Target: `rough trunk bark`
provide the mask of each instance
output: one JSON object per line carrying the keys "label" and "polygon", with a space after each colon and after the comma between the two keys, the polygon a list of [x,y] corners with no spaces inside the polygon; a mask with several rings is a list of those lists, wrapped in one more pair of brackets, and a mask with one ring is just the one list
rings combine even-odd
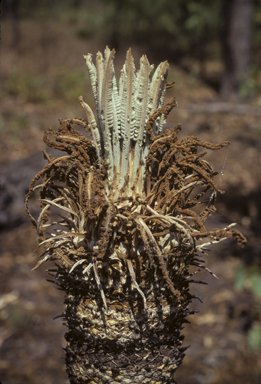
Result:
{"label": "rough trunk bark", "polygon": [[[178,303],[170,303],[167,296],[162,289],[164,281],[154,281],[153,285],[148,286],[146,297],[149,310],[145,312],[142,306],[142,301],[130,281],[109,281],[114,287],[114,292],[107,301],[109,310],[102,308],[99,288],[95,286],[95,278],[93,274],[88,282],[82,281],[76,289],[72,289],[70,281],[68,287],[72,293],[67,295],[65,317],[68,331],[64,337],[67,341],[66,354],[66,370],[71,384],[93,383],[98,384],[130,384],[159,383],[174,384],[174,373],[183,360],[185,348],[181,346],[183,338],[180,332],[185,317],[190,311],[179,307]],[[153,272],[148,268],[147,277],[153,278]],[[62,278],[68,282],[68,278],[61,269]],[[189,300],[184,299],[183,304],[186,309]]]}

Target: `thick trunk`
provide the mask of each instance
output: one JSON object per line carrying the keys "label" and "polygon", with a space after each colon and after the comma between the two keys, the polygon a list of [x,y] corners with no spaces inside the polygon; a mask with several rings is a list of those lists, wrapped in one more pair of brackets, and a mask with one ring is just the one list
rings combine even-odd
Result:
{"label": "thick trunk", "polygon": [[243,81],[249,68],[251,49],[251,32],[252,10],[252,0],[231,0],[229,1],[224,1],[223,15],[224,19],[224,26],[222,39],[224,66],[224,73],[221,86],[221,94],[226,97],[229,96],[237,96],[239,92],[241,82]]}
{"label": "thick trunk", "polygon": [[184,356],[184,349],[182,345],[183,337],[179,334],[188,311],[183,309],[187,303],[184,299],[184,307],[177,303],[170,303],[163,288],[165,281],[153,281],[153,274],[148,268],[147,275],[151,284],[147,283],[146,295],[148,311],[144,311],[142,299],[137,291],[128,279],[124,285],[116,279],[110,282],[113,287],[113,294],[108,295],[112,289],[105,290],[108,310],[104,309],[101,302],[101,295],[99,290],[95,285],[95,277],[90,275],[87,288],[86,282],[80,283],[76,290],[67,296],[65,317],[69,331],[64,335],[67,341],[66,354],[67,373],[71,384],[95,383],[100,384],[131,384],[154,383],[175,384],[173,374],[181,363]]}

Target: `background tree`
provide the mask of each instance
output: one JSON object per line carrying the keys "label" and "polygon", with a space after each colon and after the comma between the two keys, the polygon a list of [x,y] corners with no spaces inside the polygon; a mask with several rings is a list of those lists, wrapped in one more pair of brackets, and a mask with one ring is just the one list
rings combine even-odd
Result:
{"label": "background tree", "polygon": [[[260,1],[247,0],[215,1],[210,3],[205,0],[183,2],[179,0],[172,2],[164,1],[151,1],[127,0],[123,3],[116,0],[108,0],[103,3],[108,5],[107,24],[111,30],[111,39],[112,45],[133,41],[150,49],[150,54],[164,54],[167,58],[184,67],[184,59],[197,61],[200,69],[199,74],[204,78],[206,74],[204,69],[207,61],[219,57],[224,69],[218,81],[222,96],[239,95],[241,82],[246,78],[251,62],[251,49],[253,41],[252,31],[254,30],[257,39],[259,25],[254,25],[252,21],[259,21],[253,19],[253,5],[257,13],[260,6]],[[191,71],[191,64],[187,68]]]}
{"label": "background tree", "polygon": [[[18,44],[19,39],[18,18],[18,4],[20,18],[34,17],[38,14],[45,17],[55,17],[57,22],[63,18],[66,13],[78,29],[77,33],[80,38],[88,38],[92,35],[103,38],[106,44],[119,50],[124,50],[131,46],[137,45],[148,54],[154,60],[162,56],[189,71],[194,71],[196,63],[197,72],[202,79],[207,81],[221,91],[222,96],[237,95],[242,94],[242,85],[247,76],[248,70],[260,66],[261,58],[258,52],[261,40],[261,0],[214,0],[210,2],[206,0],[190,0],[186,2],[179,0],[172,2],[165,0],[127,0],[123,2],[119,0],[66,0],[61,3],[57,0],[43,2],[30,0],[3,0],[3,16],[11,17],[14,21],[14,46]],[[206,69],[208,61],[219,61],[223,70],[213,77]],[[257,73],[256,80],[261,75]]]}
{"label": "background tree", "polygon": [[19,43],[21,39],[20,17],[19,8],[19,0],[4,0],[2,3],[3,11],[4,15],[8,18],[9,18],[12,23],[12,47],[16,49],[19,47]]}
{"label": "background tree", "polygon": [[221,94],[224,96],[238,96],[240,85],[246,76],[251,62],[251,46],[252,24],[253,0],[232,0],[223,2],[223,10],[224,24],[222,36],[222,44],[224,68],[224,72],[221,85]]}

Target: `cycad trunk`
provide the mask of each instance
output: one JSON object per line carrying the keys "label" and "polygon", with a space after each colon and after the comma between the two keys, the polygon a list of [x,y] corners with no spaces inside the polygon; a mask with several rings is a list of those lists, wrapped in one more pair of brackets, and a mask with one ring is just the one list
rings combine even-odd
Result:
{"label": "cycad trunk", "polygon": [[[174,383],[173,374],[181,363],[184,356],[182,325],[191,311],[188,306],[193,297],[188,287],[195,275],[204,267],[202,257],[207,246],[233,236],[243,245],[245,238],[230,226],[220,230],[207,231],[204,226],[208,215],[215,210],[212,197],[219,191],[213,181],[214,173],[208,162],[202,159],[206,152],[198,152],[198,148],[217,149],[226,146],[227,142],[216,145],[204,142],[194,136],[179,140],[177,135],[180,127],[163,132],[164,119],[176,104],[174,98],[163,106],[168,68],[167,62],[160,64],[154,74],[146,56],[141,57],[141,70],[136,73],[130,50],[123,68],[118,90],[115,78],[113,64],[114,52],[106,48],[104,57],[97,53],[97,68],[92,64],[91,55],[85,56],[95,100],[98,125],[89,106],[80,97],[80,102],[87,114],[88,124],[82,119],[60,120],[60,126],[57,132],[50,129],[43,138],[49,146],[67,152],[66,156],[52,159],[45,153],[47,164],[32,180],[26,199],[27,210],[38,233],[40,245],[46,248],[36,267],[46,260],[57,260],[56,269],[51,271],[57,285],[66,292],[64,319],[68,325],[66,355],[67,372],[71,383],[127,384],[146,383]],[[42,212],[36,221],[28,210],[28,200],[35,190],[41,191]],[[92,141],[75,129],[77,125],[85,128],[94,137]],[[208,204],[204,206],[201,202],[203,196],[213,191],[211,198],[207,198]],[[201,203],[202,209],[200,213],[193,208]],[[48,134],[54,135],[56,141],[49,141]],[[54,215],[58,208],[60,212],[59,219]]]}
{"label": "cycad trunk", "polygon": [[[128,280],[123,278],[111,283],[116,292],[107,295],[105,289],[105,294],[109,310],[103,310],[99,290],[95,285],[95,279],[93,275],[87,283],[92,286],[86,289],[86,283],[80,283],[75,292],[72,288],[66,303],[66,316],[68,331],[65,337],[68,343],[66,350],[66,358],[67,372],[72,383],[172,383],[173,373],[180,364],[184,355],[184,350],[181,346],[182,340],[180,333],[186,312],[168,299],[167,295],[161,288],[164,284],[160,279],[154,280],[152,270],[148,270],[145,277],[151,282],[151,286],[146,291],[146,295],[148,310],[144,311],[143,304]],[[186,307],[188,299],[181,300]],[[104,280],[103,287],[107,285]]]}

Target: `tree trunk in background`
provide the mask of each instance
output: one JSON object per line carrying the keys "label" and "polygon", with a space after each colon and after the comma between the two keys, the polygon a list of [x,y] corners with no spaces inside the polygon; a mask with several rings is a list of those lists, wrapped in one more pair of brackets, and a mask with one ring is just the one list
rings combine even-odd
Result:
{"label": "tree trunk in background", "polygon": [[228,1],[224,1],[223,11],[224,25],[222,37],[224,67],[225,65],[223,77],[221,84],[221,95],[227,97],[238,97],[239,93],[240,83],[245,77],[249,68],[251,49],[252,16],[253,0],[232,0]]}
{"label": "tree trunk in background", "polygon": [[21,31],[20,24],[19,11],[19,7],[20,3],[19,0],[4,0],[2,4],[4,16],[12,21],[12,48],[17,49],[19,48],[19,46],[21,39]]}

